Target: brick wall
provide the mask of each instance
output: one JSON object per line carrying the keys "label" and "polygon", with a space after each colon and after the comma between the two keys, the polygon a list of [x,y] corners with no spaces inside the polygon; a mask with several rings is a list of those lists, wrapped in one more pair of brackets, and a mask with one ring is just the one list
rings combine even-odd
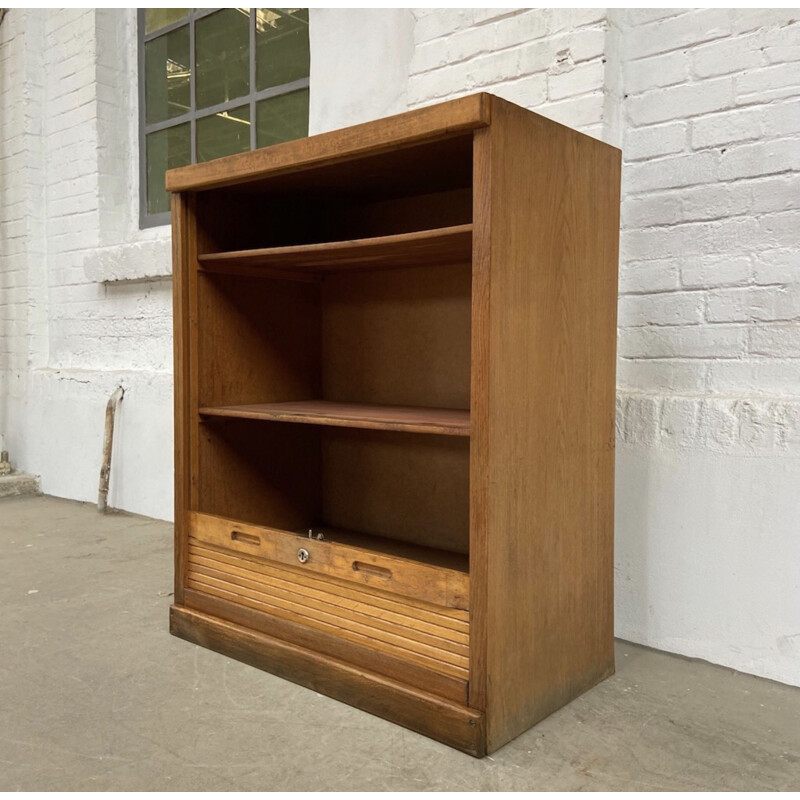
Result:
{"label": "brick wall", "polygon": [[796,398],[800,393],[800,119],[800,16],[795,10],[632,10],[622,15],[624,80],[622,258],[619,315],[619,387],[627,397],[620,429],[623,439],[706,446],[737,441],[757,447],[796,448],[800,438]]}
{"label": "brick wall", "polygon": [[[3,208],[0,241],[0,433],[16,467],[41,474],[44,492],[89,501],[97,496],[105,401],[119,383],[126,388],[126,400],[119,415],[110,501],[114,506],[163,517],[171,514],[171,286],[168,279],[140,280],[163,272],[169,231],[138,231],[135,14],[105,9],[59,10],[10,9],[0,26],[0,126],[0,198]],[[129,247],[140,256],[135,268],[124,270],[123,252]],[[108,260],[113,260],[112,277],[135,278],[139,281],[103,282]]]}
{"label": "brick wall", "polygon": [[603,136],[613,121],[613,114],[606,109],[608,97],[614,89],[607,77],[615,63],[609,64],[610,38],[613,28],[604,9],[417,9],[414,52],[410,67],[408,102],[411,107],[478,91],[489,91],[519,105],[539,111],[592,135]]}

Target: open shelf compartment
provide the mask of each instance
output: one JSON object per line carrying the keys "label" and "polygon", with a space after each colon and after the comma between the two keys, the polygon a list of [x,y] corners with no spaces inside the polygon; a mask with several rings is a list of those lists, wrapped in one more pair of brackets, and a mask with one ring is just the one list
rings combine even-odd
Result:
{"label": "open shelf compartment", "polygon": [[[325,563],[328,552],[359,551],[339,577],[427,602],[449,604],[429,593],[444,581],[456,582],[459,609],[466,610],[469,561],[470,360],[472,300],[472,136],[458,136],[308,171],[277,175],[246,185],[200,192],[196,196],[196,241],[190,338],[196,372],[195,437],[189,512],[206,526],[237,526],[244,538],[202,544],[247,553],[246,529],[256,541],[282,541],[291,567],[309,529],[325,538],[305,546],[319,551],[310,563]],[[424,576],[405,583],[397,575]],[[382,582],[382,567],[394,576]]]}

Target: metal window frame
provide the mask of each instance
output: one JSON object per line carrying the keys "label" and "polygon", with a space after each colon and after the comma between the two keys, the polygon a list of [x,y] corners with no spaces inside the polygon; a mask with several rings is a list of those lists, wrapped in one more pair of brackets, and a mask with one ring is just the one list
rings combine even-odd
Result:
{"label": "metal window frame", "polygon": [[[248,105],[250,112],[250,150],[256,149],[256,104],[262,100],[307,88],[311,85],[308,77],[256,92],[256,8],[249,9],[249,72],[250,92],[235,99],[198,110],[196,106],[196,80],[195,25],[196,21],[223,9],[219,8],[203,9],[190,9],[186,17],[149,33],[145,33],[145,9],[139,8],[137,13],[138,98],[139,102],[138,118],[139,128],[139,229],[171,224],[171,215],[169,211],[152,214],[147,214],[147,167],[146,138],[148,134],[186,123],[190,123],[190,163],[197,163],[196,140],[196,120]],[[145,43],[185,26],[189,27],[190,91],[190,110],[184,114],[156,123],[147,124],[145,120],[146,89],[145,84]]]}

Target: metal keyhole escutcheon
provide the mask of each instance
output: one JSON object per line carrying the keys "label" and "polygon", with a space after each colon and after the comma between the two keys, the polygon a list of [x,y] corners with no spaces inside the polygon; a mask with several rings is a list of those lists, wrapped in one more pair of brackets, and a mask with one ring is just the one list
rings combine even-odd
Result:
{"label": "metal keyhole escutcheon", "polygon": [[310,556],[308,552],[305,548],[300,548],[297,553],[297,558],[300,563],[305,563],[309,560]]}

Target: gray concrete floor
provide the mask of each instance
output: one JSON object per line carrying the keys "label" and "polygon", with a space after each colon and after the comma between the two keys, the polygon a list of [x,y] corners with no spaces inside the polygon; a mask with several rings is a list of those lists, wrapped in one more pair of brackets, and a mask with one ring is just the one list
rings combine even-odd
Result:
{"label": "gray concrete floor", "polygon": [[100,517],[92,506],[46,497],[25,497],[0,500],[0,551],[2,558],[0,637],[0,790],[581,790],[800,789],[800,690],[625,643],[617,644],[617,674],[482,762],[305,689],[170,636],[166,627],[171,594],[171,525],[121,513]]}

